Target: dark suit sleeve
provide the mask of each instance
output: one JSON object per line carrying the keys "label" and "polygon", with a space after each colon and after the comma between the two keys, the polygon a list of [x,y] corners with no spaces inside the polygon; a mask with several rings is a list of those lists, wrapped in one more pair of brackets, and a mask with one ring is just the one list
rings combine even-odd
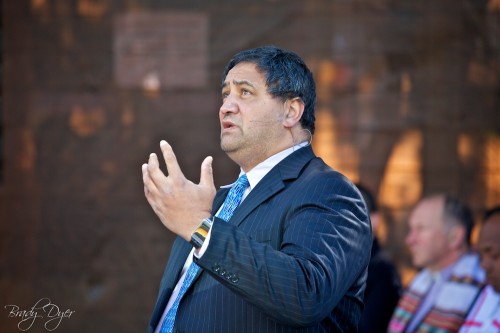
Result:
{"label": "dark suit sleeve", "polygon": [[[288,325],[303,326],[316,324],[328,316],[343,297],[359,297],[350,289],[364,274],[369,258],[372,237],[368,218],[360,196],[355,187],[342,176],[332,171],[326,174],[313,172],[296,181],[286,185],[282,192],[261,205],[238,227],[218,219],[214,223],[209,246],[197,263],[221,283],[280,322]],[[263,226],[268,227],[268,242],[258,231]]]}

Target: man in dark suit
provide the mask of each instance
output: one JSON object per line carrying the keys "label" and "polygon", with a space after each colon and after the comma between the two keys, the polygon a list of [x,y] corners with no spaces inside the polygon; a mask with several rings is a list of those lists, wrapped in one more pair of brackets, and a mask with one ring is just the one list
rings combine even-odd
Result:
{"label": "man in dark suit", "polygon": [[208,157],[202,162],[200,184],[194,184],[183,176],[170,145],[163,140],[160,145],[167,166],[168,177],[160,170],[157,155],[151,154],[147,164],[142,165],[145,196],[164,225],[177,235],[161,282],[157,301],[147,332],[356,332],[363,305],[362,301],[372,238],[368,215],[362,197],[354,185],[315,156],[309,144],[314,130],[315,85],[312,74],[300,57],[293,53],[270,46],[239,52],[224,69],[222,88],[222,103],[219,114],[221,126],[221,147],[242,170],[236,183],[221,189],[216,196],[212,173],[212,158]]}

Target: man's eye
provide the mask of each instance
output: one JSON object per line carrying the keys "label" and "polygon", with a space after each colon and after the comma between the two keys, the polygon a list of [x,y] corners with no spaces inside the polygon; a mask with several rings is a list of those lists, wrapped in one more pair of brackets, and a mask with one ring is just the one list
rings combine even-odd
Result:
{"label": "man's eye", "polygon": [[228,94],[227,92],[223,92],[221,95],[221,96],[223,100],[227,98]]}
{"label": "man's eye", "polygon": [[242,90],[242,95],[250,95],[251,93],[249,90],[243,89]]}

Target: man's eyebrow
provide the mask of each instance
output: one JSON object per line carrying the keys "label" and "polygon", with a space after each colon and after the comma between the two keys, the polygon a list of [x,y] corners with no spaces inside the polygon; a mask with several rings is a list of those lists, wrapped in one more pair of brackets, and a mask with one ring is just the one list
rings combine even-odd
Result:
{"label": "man's eyebrow", "polygon": [[[232,80],[233,84],[237,86],[247,85],[253,88],[255,88],[255,85],[249,81],[247,80]],[[223,81],[221,88],[225,88],[229,84],[226,80],[224,83]]]}

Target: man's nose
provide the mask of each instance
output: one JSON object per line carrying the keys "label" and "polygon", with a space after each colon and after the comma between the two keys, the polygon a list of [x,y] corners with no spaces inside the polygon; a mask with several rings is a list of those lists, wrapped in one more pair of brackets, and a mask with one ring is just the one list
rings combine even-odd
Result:
{"label": "man's nose", "polygon": [[409,231],[405,239],[405,243],[408,245],[411,245],[413,243],[414,239],[414,233],[411,231]]}
{"label": "man's nose", "polygon": [[235,100],[230,96],[232,95],[228,95],[223,101],[223,102],[220,108],[220,112],[223,114],[230,112],[237,112],[238,108],[238,106]]}

